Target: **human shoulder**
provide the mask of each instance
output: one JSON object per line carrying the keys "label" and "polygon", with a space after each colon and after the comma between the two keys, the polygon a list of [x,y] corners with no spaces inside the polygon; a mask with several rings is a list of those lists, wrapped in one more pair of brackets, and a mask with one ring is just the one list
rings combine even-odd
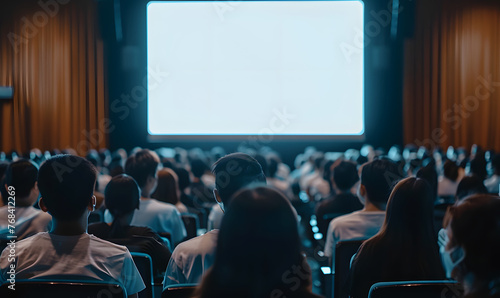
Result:
{"label": "human shoulder", "polygon": [[205,252],[212,252],[215,248],[216,242],[217,244],[218,229],[213,230],[203,235],[195,237],[189,240],[183,242],[178,245],[174,250],[172,257],[178,257],[184,254],[199,254]]}

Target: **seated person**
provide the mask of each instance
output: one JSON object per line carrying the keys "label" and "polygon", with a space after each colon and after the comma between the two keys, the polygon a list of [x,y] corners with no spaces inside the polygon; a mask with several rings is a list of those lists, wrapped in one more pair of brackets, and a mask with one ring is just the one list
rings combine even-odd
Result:
{"label": "seated person", "polygon": [[172,169],[168,168],[163,168],[157,172],[158,180],[156,189],[152,195],[153,198],[159,201],[171,204],[175,206],[180,213],[187,213],[188,211],[187,207],[180,201],[180,193],[178,183],[178,178],[176,173]]}
{"label": "seated person", "polygon": [[135,209],[139,208],[140,194],[140,190],[134,179],[128,175],[122,174],[112,178],[105,189],[105,204],[114,219],[112,223],[95,223],[88,226],[88,233],[103,239],[120,245],[124,245],[131,251],[145,253],[151,256],[153,263],[153,272],[154,276],[160,278],[159,283],[163,278],[165,270],[171,255],[169,248],[163,242],[159,235],[147,227],[130,226],[134,213]]}
{"label": "seated person", "polygon": [[[13,200],[8,200],[8,197],[3,198],[5,206],[0,207],[0,239],[7,239],[6,235],[10,235],[8,226],[9,224],[8,220],[9,210],[14,210],[15,220],[15,230],[16,240],[20,240],[41,232],[47,232],[51,223],[52,217],[48,214],[40,210],[32,207],[37,200],[39,193],[37,183],[38,167],[33,163],[26,159],[20,159],[10,164],[7,169],[5,174],[4,185],[3,186],[7,192],[9,187],[13,187],[12,196]],[[15,208],[8,203],[15,203]]]}
{"label": "seated person", "polygon": [[359,180],[356,164],[348,161],[339,161],[334,163],[330,179],[336,194],[324,200],[317,205],[316,212],[316,217],[320,233],[321,233],[325,236],[328,225],[332,218],[328,220],[324,219],[324,216],[328,214],[333,214],[342,215],[363,209],[363,206],[357,196],[351,193],[351,189]]}
{"label": "seated person", "polygon": [[[172,244],[176,245],[184,239],[187,235],[184,224],[178,211],[174,205],[168,203],[160,202],[150,197],[157,185],[157,170],[159,163],[159,158],[155,153],[147,149],[141,149],[128,158],[125,165],[125,173],[133,177],[141,189],[141,196],[139,209],[135,211],[131,224],[133,226],[147,226],[159,234],[166,233],[170,233]],[[113,222],[112,217],[107,210],[105,213],[105,222]]]}
{"label": "seated person", "polygon": [[194,297],[289,297],[319,297],[311,292],[312,287],[311,270],[301,249],[300,240],[296,215],[288,199],[281,193],[269,187],[257,187],[243,190],[235,195],[223,219],[217,243],[216,253],[214,265],[208,270]]}
{"label": "seated person", "polygon": [[379,233],[362,244],[352,263],[350,273],[350,296],[354,298],[361,297],[366,298],[373,283],[388,281],[431,280],[440,280],[445,279],[444,270],[440,262],[439,249],[435,241],[433,221],[433,206],[434,202],[433,191],[428,182],[423,179],[411,177],[399,182],[394,188],[388,201],[385,221]]}
{"label": "seated person", "polygon": [[500,195],[500,189],[499,191],[500,183],[500,153],[496,153],[492,158],[491,161],[491,165],[494,171],[493,175],[484,181],[484,183],[489,193],[498,194]]}
{"label": "seated person", "polygon": [[[456,201],[455,205],[458,204],[463,200],[469,196],[479,194],[487,194],[488,192],[483,182],[479,177],[475,175],[471,175],[463,178],[460,182],[457,188],[457,192],[455,197]],[[448,208],[443,220],[443,227],[439,230],[438,235],[438,243],[440,247],[440,251],[442,254],[447,246],[449,241],[447,229],[450,221],[450,215],[449,211],[454,207],[452,206]],[[451,278],[451,276],[449,275],[446,277]]]}
{"label": "seated person", "polygon": [[447,274],[455,279],[464,286],[465,294],[467,298],[478,297],[500,297],[500,197],[491,195],[478,194],[466,198],[450,209],[450,222],[447,231],[450,240],[443,253],[443,259]]}
{"label": "seated person", "polygon": [[[215,249],[217,241],[218,228],[203,235],[184,242],[177,246],[174,251],[168,265],[163,284],[164,288],[170,284],[197,283],[200,281],[203,274],[214,262]],[[220,158],[213,166],[213,172],[216,177],[214,195],[217,202],[223,212],[230,207],[230,200],[233,194],[242,188],[253,183],[265,183],[265,178],[261,166],[255,159],[248,155],[243,153],[233,153]]]}
{"label": "seated person", "polygon": [[360,182],[358,189],[358,198],[365,204],[362,210],[338,217],[331,221],[328,228],[324,253],[327,257],[331,258],[332,270],[334,270],[335,248],[337,242],[341,241],[367,239],[378,233],[385,219],[385,208],[394,183],[401,179],[401,174],[396,164],[388,159],[378,159],[363,165],[361,169]]}
{"label": "seated person", "polygon": [[87,233],[87,220],[90,212],[94,210],[96,202],[93,192],[97,176],[97,172],[94,166],[88,161],[80,157],[69,155],[59,155],[51,158],[42,164],[38,177],[38,185],[41,195],[39,203],[41,210],[52,215],[52,227],[50,232],[42,232],[20,241],[16,243],[16,256],[14,262],[9,261],[9,248],[5,249],[0,258],[0,284],[6,282],[7,272],[12,264],[16,265],[16,279],[73,279],[78,280],[85,279],[117,282],[123,286],[130,297],[137,297],[137,293],[146,288],[127,248],[101,239]]}
{"label": "seated person", "polygon": [[443,166],[443,176],[440,177],[438,181],[438,195],[443,197],[450,196],[455,196],[458,185],[460,181],[463,177],[465,172],[463,168],[459,167],[454,161],[446,160]]}

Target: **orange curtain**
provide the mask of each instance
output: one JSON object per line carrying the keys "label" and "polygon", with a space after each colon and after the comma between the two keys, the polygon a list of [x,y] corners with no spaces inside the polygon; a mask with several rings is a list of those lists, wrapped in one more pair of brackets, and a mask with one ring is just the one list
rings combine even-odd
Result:
{"label": "orange curtain", "polygon": [[12,151],[26,152],[33,148],[38,148],[42,150],[74,148],[82,155],[90,148],[101,148],[107,146],[106,116],[107,112],[103,51],[103,42],[99,35],[97,20],[97,8],[94,1],[72,0],[49,0],[35,1],[24,0],[3,2],[0,14],[0,85],[14,87],[14,98],[10,100],[0,100],[0,151]]}
{"label": "orange curtain", "polygon": [[445,0],[441,1],[427,0],[417,0],[415,32],[414,38],[406,43],[405,50],[404,115],[404,142],[431,147],[441,146],[445,149],[448,145],[469,147],[475,143],[486,148],[500,150],[500,2],[489,0],[468,1],[462,0]]}

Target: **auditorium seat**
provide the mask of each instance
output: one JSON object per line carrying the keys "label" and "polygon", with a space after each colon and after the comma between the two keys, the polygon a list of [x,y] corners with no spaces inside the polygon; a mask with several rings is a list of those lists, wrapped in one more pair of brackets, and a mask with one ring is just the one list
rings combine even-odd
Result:
{"label": "auditorium seat", "polygon": [[348,278],[350,267],[350,263],[353,255],[357,253],[358,249],[365,240],[349,240],[347,241],[340,241],[336,244],[335,255],[335,264],[334,289],[333,293],[335,298],[348,298],[348,290],[346,285]]}
{"label": "auditorium seat", "polygon": [[154,298],[154,292],[153,267],[153,263],[152,258],[148,254],[136,252],[130,252],[136,266],[141,276],[146,287],[145,289],[138,293],[138,298]]}
{"label": "auditorium seat", "polygon": [[102,297],[117,298],[127,298],[126,290],[122,286],[117,283],[104,282],[100,281],[82,281],[30,279],[26,280],[19,279],[15,281],[15,292],[9,288],[10,283],[5,283],[0,286],[0,297],[19,297],[25,298],[38,297],[65,298],[69,297],[74,298]]}
{"label": "auditorium seat", "polygon": [[199,220],[197,215],[196,214],[188,213],[182,213],[181,216],[183,222],[185,226],[187,234],[186,238],[183,240],[188,240],[197,236],[197,232],[199,228]]}
{"label": "auditorium seat", "polygon": [[172,285],[168,286],[163,290],[161,298],[190,298],[194,292],[197,286],[197,284],[179,284],[175,285]]}
{"label": "auditorium seat", "polygon": [[455,281],[445,280],[438,280],[436,281],[411,281],[389,282],[380,282],[373,285],[370,289],[368,298],[398,298],[402,297],[409,298],[419,298],[423,297],[428,298],[442,298],[463,297],[463,287]]}

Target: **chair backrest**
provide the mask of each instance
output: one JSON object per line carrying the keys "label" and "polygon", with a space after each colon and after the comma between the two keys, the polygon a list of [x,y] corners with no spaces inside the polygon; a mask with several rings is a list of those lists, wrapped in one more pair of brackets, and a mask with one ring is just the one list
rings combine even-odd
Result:
{"label": "chair backrest", "polygon": [[87,281],[89,280],[76,281],[62,280],[23,279],[19,280],[16,280],[14,286],[15,290],[12,290],[12,286],[9,282],[5,283],[0,286],[0,297],[40,297],[63,298],[69,297],[74,298],[102,297],[119,298],[126,298],[127,296],[126,290],[120,285],[116,283],[97,281]]}
{"label": "chair backrest", "polygon": [[187,235],[185,239],[186,240],[188,240],[197,236],[197,232],[199,228],[199,220],[197,215],[196,214],[188,213],[183,213],[182,212],[181,217],[186,229]]}
{"label": "chair backrest", "polygon": [[335,255],[335,266],[334,289],[334,298],[347,298],[349,294],[346,285],[348,279],[350,267],[351,258],[358,250],[361,245],[365,240],[351,240],[347,241],[340,241],[336,244]]}
{"label": "chair backrest", "polygon": [[434,280],[432,281],[412,281],[390,282],[383,282],[375,283],[370,289],[368,298],[401,298],[399,297],[412,298],[422,297],[429,298],[455,298],[463,296],[463,287],[455,281],[445,280]]}
{"label": "chair backrest", "polygon": [[191,297],[195,290],[197,286],[197,284],[178,284],[176,285],[170,285],[165,288],[162,293],[161,297],[164,298],[187,298]]}
{"label": "chair backrest", "polygon": [[141,298],[153,298],[153,268],[152,263],[153,265],[152,258],[148,254],[136,252],[130,252],[130,253],[146,287],[146,288],[137,294]]}

